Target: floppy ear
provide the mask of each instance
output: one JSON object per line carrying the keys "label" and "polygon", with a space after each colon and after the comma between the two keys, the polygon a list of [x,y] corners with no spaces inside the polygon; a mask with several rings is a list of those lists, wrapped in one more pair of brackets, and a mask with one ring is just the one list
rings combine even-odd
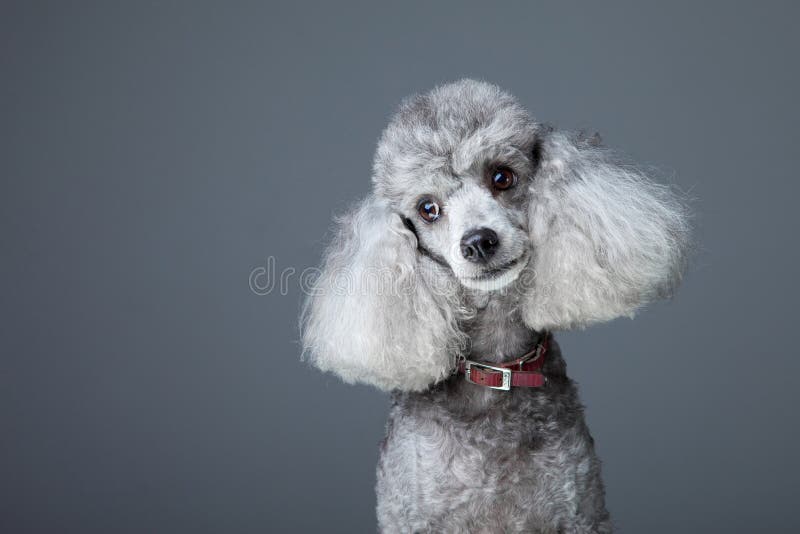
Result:
{"label": "floppy ear", "polygon": [[574,141],[561,133],[550,133],[541,142],[540,168],[530,187],[529,226],[533,248],[533,283],[527,294],[523,314],[526,324],[536,329],[558,329],[580,327],[622,316],[632,316],[637,308],[655,298],[667,296],[680,281],[689,240],[687,212],[682,202],[667,187],[656,184],[635,167],[616,164],[608,151],[588,142]]}
{"label": "floppy ear", "polygon": [[399,215],[374,196],[370,196],[338,221],[336,235],[326,252],[321,273],[305,303],[301,319],[303,353],[321,370],[334,372],[347,382],[361,382],[387,390],[422,390],[449,375],[453,368],[457,354],[463,349],[464,337],[457,325],[457,308],[442,291],[432,291],[432,279],[438,266],[426,259],[422,266],[415,236],[404,224]]}

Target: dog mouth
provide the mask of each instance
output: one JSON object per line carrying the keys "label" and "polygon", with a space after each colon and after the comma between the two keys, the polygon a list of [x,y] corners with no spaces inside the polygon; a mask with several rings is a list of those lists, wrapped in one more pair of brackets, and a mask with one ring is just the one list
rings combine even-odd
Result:
{"label": "dog mouth", "polygon": [[485,280],[492,279],[513,268],[513,267],[521,262],[525,255],[524,252],[522,255],[506,263],[494,268],[488,269],[479,275],[475,277],[471,277],[472,280]]}
{"label": "dog mouth", "polygon": [[491,291],[503,288],[516,280],[529,260],[528,254],[524,253],[514,259],[497,267],[495,267],[485,270],[480,274],[476,276],[461,278],[461,283],[465,286],[469,288],[485,291]]}

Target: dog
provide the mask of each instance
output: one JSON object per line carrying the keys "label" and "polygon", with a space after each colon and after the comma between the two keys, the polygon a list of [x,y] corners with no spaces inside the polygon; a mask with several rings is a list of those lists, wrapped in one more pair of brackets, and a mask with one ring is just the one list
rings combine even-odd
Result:
{"label": "dog", "polygon": [[691,232],[684,198],[603,147],[597,138],[563,133],[536,121],[511,95],[490,83],[466,79],[405,99],[381,136],[375,155],[370,195],[337,221],[336,231],[301,314],[303,356],[321,370],[333,372],[346,382],[363,382],[392,393],[392,405],[377,470],[377,519],[381,532],[611,532],[612,526],[605,504],[601,470],[574,383],[566,376],[566,365],[552,333],[630,316],[645,303],[672,294],[683,274]]}

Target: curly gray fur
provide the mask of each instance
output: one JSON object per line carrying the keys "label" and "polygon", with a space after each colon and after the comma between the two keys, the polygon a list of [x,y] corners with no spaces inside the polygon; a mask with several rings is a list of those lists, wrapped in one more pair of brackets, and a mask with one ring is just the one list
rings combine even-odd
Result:
{"label": "curly gray fur", "polygon": [[[471,384],[452,374],[458,357],[501,362],[515,358],[535,344],[543,331],[580,327],[632,314],[647,301],[668,295],[680,282],[689,235],[686,210],[669,188],[655,184],[638,168],[623,163],[594,138],[588,141],[557,132],[536,122],[510,95],[489,83],[463,80],[405,100],[382,135],[375,157],[372,194],[339,220],[336,236],[326,252],[321,273],[302,313],[303,351],[313,364],[350,382],[362,382],[393,392],[393,404],[378,469],[378,521],[383,532],[609,532],[611,528],[604,501],[599,465],[576,392],[555,342],[543,369],[549,380],[544,388],[495,391]],[[458,244],[464,233],[479,226],[495,230],[501,245],[486,266],[467,261]],[[516,186],[500,193],[486,184],[486,170],[500,165],[514,171]],[[435,198],[443,209],[435,224],[422,221],[417,210],[421,198]]]}

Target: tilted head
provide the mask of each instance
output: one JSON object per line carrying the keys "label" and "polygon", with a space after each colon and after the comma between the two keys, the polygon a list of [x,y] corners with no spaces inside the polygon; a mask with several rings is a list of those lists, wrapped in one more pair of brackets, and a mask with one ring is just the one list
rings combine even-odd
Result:
{"label": "tilted head", "polygon": [[470,288],[489,290],[499,289],[515,280],[530,259],[532,253],[527,228],[528,187],[538,168],[541,142],[537,126],[528,115],[511,97],[492,85],[469,81],[439,87],[424,95],[413,97],[404,103],[383,134],[377,150],[373,178],[376,195],[383,199],[404,218],[408,227],[415,232],[423,251],[449,268],[461,284]]}
{"label": "tilted head", "polygon": [[463,80],[405,100],[382,135],[375,157],[372,194],[339,221],[338,234],[327,251],[322,272],[303,312],[303,349],[318,367],[335,372],[348,381],[362,381],[386,389],[420,390],[448,376],[466,341],[461,322],[468,314],[464,292],[519,292],[518,311],[525,324],[533,330],[575,328],[629,314],[651,299],[668,294],[680,279],[689,235],[684,207],[668,189],[652,182],[633,166],[620,163],[605,149],[539,125],[510,95],[487,83]]}

